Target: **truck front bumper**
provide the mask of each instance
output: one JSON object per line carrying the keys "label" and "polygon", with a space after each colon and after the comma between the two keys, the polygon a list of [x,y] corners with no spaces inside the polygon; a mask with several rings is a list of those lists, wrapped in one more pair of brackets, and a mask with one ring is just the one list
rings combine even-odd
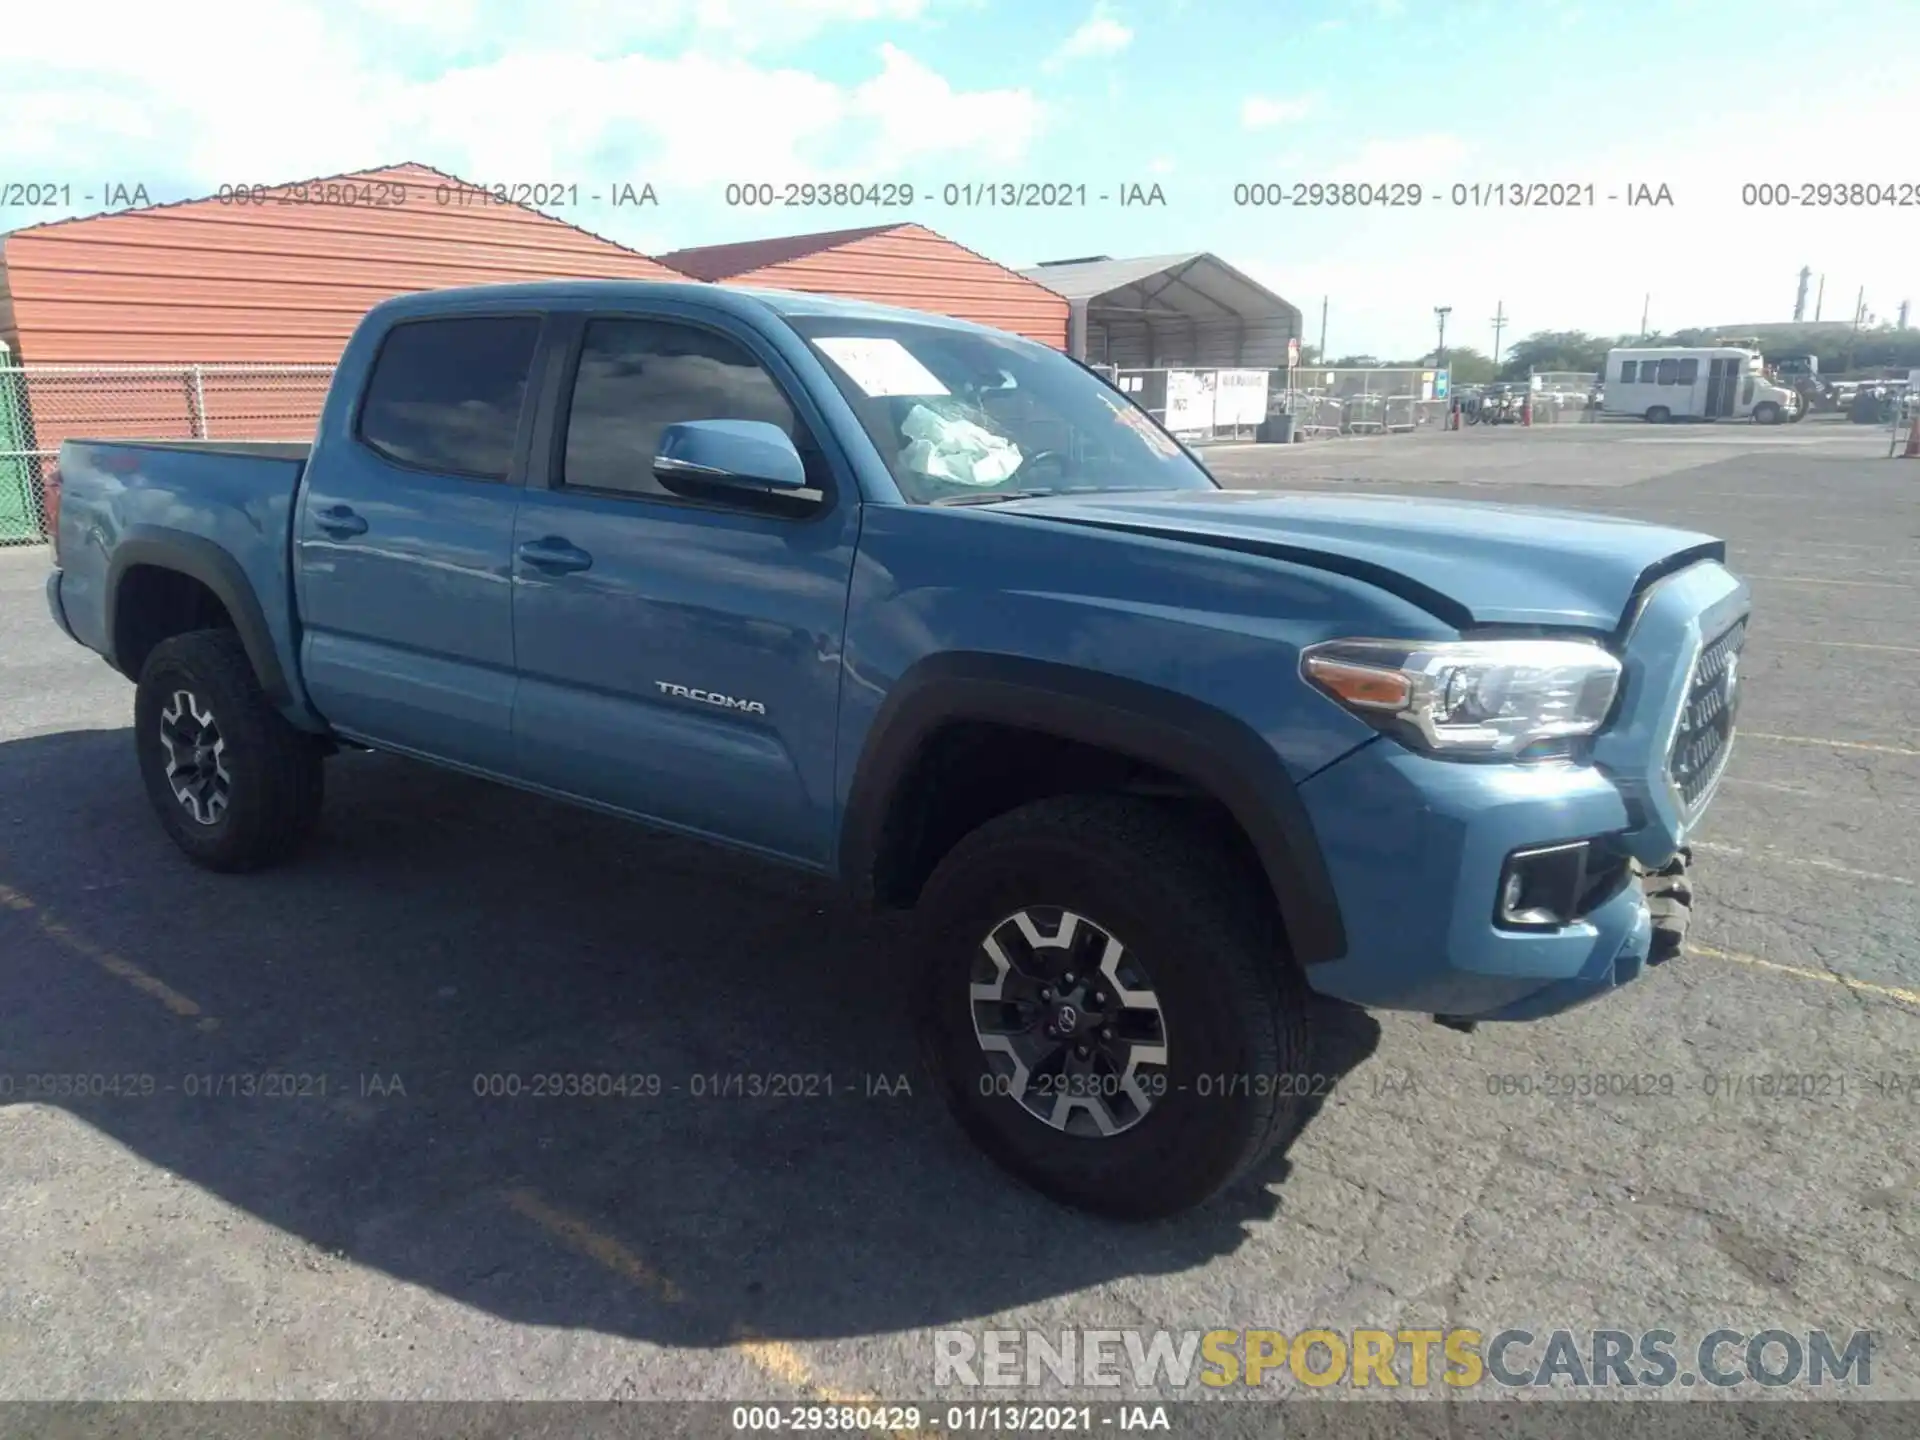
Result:
{"label": "truck front bumper", "polygon": [[[1307,968],[1307,979],[1318,992],[1367,1007],[1410,1010],[1472,1020],[1528,1020],[1555,1014],[1608,993],[1640,976],[1649,955],[1653,929],[1641,887],[1626,861],[1624,838],[1634,826],[1622,791],[1595,766],[1466,764],[1427,758],[1382,738],[1344,758],[1302,785],[1345,920],[1349,944],[1343,959]],[[1518,851],[1576,841],[1598,841],[1621,856],[1620,883],[1599,887],[1594,903],[1569,924],[1521,930],[1498,923],[1496,914],[1509,859]]]}
{"label": "truck front bumper", "polygon": [[[1318,834],[1348,936],[1344,957],[1306,970],[1310,983],[1324,994],[1374,1007],[1416,1010],[1459,1019],[1534,1019],[1569,1009],[1636,979],[1648,962],[1653,930],[1643,892],[1629,865],[1616,888],[1594,888],[1571,922],[1521,930],[1500,922],[1497,913],[1509,859],[1517,852],[1578,841],[1654,870],[1681,851],[1705,811],[1731,752],[1737,664],[1712,665],[1724,645],[1736,646],[1750,605],[1747,587],[1717,563],[1698,563],[1660,580],[1641,596],[1624,646],[1622,686],[1613,721],[1592,741],[1590,763],[1480,764],[1431,758],[1385,737],[1369,742],[1306,781],[1300,790]],[[1703,701],[1696,682],[1716,688],[1729,733],[1712,769],[1683,797],[1671,765],[1682,717]]]}

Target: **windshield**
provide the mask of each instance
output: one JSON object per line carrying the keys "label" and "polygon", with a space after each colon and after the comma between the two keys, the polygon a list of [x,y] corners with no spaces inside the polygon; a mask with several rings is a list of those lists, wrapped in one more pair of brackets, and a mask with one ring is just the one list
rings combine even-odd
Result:
{"label": "windshield", "polygon": [[1208,473],[1139,407],[1063,354],[1017,337],[901,322],[827,316],[789,319],[825,366],[888,465],[903,495],[912,503],[955,503],[1039,493],[1117,490],[1193,490],[1217,488]]}

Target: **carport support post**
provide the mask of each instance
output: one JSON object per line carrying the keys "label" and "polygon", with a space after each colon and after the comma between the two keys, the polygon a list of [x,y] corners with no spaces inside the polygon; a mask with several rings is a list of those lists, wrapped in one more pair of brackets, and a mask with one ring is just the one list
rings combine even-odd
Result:
{"label": "carport support post", "polygon": [[197,363],[189,368],[188,382],[189,426],[191,439],[207,439],[206,409],[202,373]]}
{"label": "carport support post", "polygon": [[1071,357],[1084,363],[1087,357],[1088,304],[1086,300],[1069,301],[1068,350]]}

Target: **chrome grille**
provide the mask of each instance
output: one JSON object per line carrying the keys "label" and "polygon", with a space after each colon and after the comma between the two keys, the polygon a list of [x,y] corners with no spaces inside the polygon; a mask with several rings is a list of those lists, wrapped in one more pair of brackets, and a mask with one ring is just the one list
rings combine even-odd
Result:
{"label": "chrome grille", "polygon": [[1705,645],[1697,660],[1679,718],[1668,760],[1669,774],[1682,805],[1689,813],[1696,809],[1716,781],[1729,756],[1739,700],[1738,658],[1745,639],[1747,621],[1744,617]]}

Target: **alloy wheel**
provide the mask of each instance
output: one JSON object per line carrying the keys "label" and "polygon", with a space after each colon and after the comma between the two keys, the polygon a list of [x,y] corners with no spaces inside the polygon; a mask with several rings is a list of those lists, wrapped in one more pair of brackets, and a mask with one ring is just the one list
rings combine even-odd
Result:
{"label": "alloy wheel", "polygon": [[970,993],[975,1036],[988,1057],[993,1085],[1051,1128],[1072,1135],[1112,1137],[1140,1123],[1167,1090],[1168,1038],[1160,1000],[1146,971],[1115,936],[1088,918],[1058,907],[1030,907],[1005,918],[985,937],[976,955]]}
{"label": "alloy wheel", "polygon": [[177,689],[159,718],[159,741],[166,757],[165,777],[174,797],[199,825],[217,824],[228,806],[232,781],[225,764],[225,742],[212,711],[190,690]]}

